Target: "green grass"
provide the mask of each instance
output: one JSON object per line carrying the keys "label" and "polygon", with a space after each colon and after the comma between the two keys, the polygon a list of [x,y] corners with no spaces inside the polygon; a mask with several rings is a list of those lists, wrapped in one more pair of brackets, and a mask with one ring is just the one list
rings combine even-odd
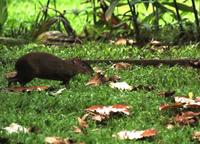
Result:
{"label": "green grass", "polygon": [[[106,85],[95,87],[85,86],[86,81],[90,78],[86,75],[79,75],[73,78],[70,82],[70,87],[60,95],[55,97],[51,96],[46,92],[19,93],[3,92],[0,93],[0,123],[1,128],[8,126],[10,123],[15,122],[26,127],[35,126],[40,129],[38,134],[31,133],[29,134],[8,134],[2,130],[0,132],[0,137],[8,137],[12,143],[22,142],[27,144],[32,143],[43,143],[46,136],[54,136],[67,137],[88,143],[133,143],[130,141],[121,141],[111,136],[121,130],[130,130],[135,129],[140,130],[150,128],[156,128],[160,133],[153,139],[141,141],[134,141],[134,143],[184,143],[191,143],[191,136],[194,131],[199,129],[199,123],[196,127],[186,126],[181,126],[175,125],[175,128],[171,130],[166,129],[166,125],[170,118],[171,112],[161,112],[157,109],[161,103],[166,103],[170,101],[158,96],[157,93],[164,90],[175,90],[178,95],[186,95],[192,91],[197,97],[200,92],[199,87],[199,75],[196,69],[189,68],[161,66],[162,68],[133,66],[132,69],[125,71],[117,71],[112,69],[110,65],[100,64],[91,66],[97,66],[106,71],[108,75],[116,74],[122,77],[122,81],[126,81],[130,84],[135,85],[153,85],[156,90],[149,92],[141,90],[133,92],[121,91],[113,89]],[[8,48],[6,47],[1,47],[0,52],[2,61],[7,62],[0,70],[0,78],[1,88],[6,87],[7,83],[3,76],[5,73],[14,69],[14,60],[22,55],[31,51],[43,51],[51,53],[63,58],[73,57],[77,56],[86,59],[109,58],[117,59],[118,58],[135,58],[137,59],[142,57],[147,58],[178,58],[193,57],[198,58],[200,54],[198,46],[194,45],[190,45],[181,47],[172,47],[171,50],[162,53],[156,52],[152,52],[146,48],[140,48],[120,46],[115,46],[108,44],[89,42],[82,45],[77,45],[73,47],[65,48],[45,47],[41,45],[32,44],[25,46]],[[131,116],[117,117],[112,118],[102,125],[91,121],[89,123],[89,127],[86,135],[75,134],[72,127],[77,124],[77,117],[84,115],[84,109],[93,105],[111,105],[117,103],[126,104],[131,106]],[[59,88],[59,82],[53,81],[35,79],[28,84],[28,86],[39,85],[47,85]]]}
{"label": "green grass", "polygon": [[[104,70],[107,75],[118,75],[125,81],[133,85],[151,85],[155,87],[155,90],[149,92],[141,90],[132,92],[124,91],[119,91],[111,88],[107,85],[96,87],[85,86],[85,84],[90,77],[87,75],[78,75],[71,80],[69,88],[60,95],[55,97],[50,95],[46,92],[16,93],[1,91],[0,94],[0,137],[5,137],[9,138],[12,144],[22,143],[27,144],[39,143],[44,143],[44,138],[48,136],[57,136],[65,138],[71,138],[80,142],[83,141],[88,144],[93,143],[97,144],[130,143],[145,143],[174,144],[179,143],[183,144],[196,143],[191,140],[191,136],[194,131],[198,131],[200,127],[199,123],[195,126],[179,126],[178,124],[171,130],[165,128],[173,112],[162,112],[158,110],[160,104],[170,102],[169,100],[159,97],[157,93],[164,90],[175,90],[177,95],[186,95],[190,92],[193,92],[195,96],[199,96],[200,91],[199,86],[199,72],[195,69],[189,68],[161,66],[160,68],[150,66],[148,67],[133,66],[132,69],[124,71],[123,70],[117,71],[112,69],[111,65],[99,64],[100,65],[93,64],[92,67],[97,66]],[[0,62],[0,89],[7,87],[7,82],[4,77],[5,73],[14,70],[15,59],[31,51],[41,51],[51,53],[63,58],[78,57],[85,59],[104,59],[108,58],[117,59],[128,58],[132,59],[153,58],[200,58],[200,50],[198,44],[172,47],[168,50],[163,52],[152,52],[148,46],[140,48],[129,46],[117,46],[105,43],[95,42],[87,42],[80,45],[71,46],[63,48],[51,47],[46,47],[42,45],[31,44],[23,46],[7,47],[0,45],[0,60],[4,62],[2,66]],[[131,115],[122,117],[114,117],[102,124],[89,121],[89,127],[86,131],[86,135],[77,134],[73,132],[73,126],[77,125],[77,117],[81,117],[84,113],[84,109],[93,105],[111,105],[117,103],[131,105]],[[39,9],[35,9],[36,0],[31,0],[27,1],[23,0],[19,1],[13,0],[9,5],[9,18],[5,26],[7,31],[13,24],[16,28],[21,22],[30,25],[33,21]],[[131,141],[127,140],[123,141],[112,137],[112,134],[116,134],[118,131],[135,129],[142,130],[149,128],[156,128],[160,133],[152,139],[146,139],[142,141]],[[22,134],[22,133],[9,135],[1,128],[5,127],[14,122],[26,127],[35,126],[39,128],[39,133]],[[35,79],[26,85],[31,86],[46,85],[61,88],[58,81],[54,81]],[[58,2],[59,9],[65,9],[65,4],[75,8],[77,1],[69,2],[63,0]],[[73,16],[69,16],[70,21],[73,20],[73,27],[79,31],[82,24],[78,18],[74,21]],[[78,5],[77,8],[83,8],[82,5]]]}

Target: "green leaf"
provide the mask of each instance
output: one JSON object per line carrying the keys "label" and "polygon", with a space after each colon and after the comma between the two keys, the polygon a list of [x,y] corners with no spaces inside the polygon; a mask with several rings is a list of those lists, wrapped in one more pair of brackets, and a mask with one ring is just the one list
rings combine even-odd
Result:
{"label": "green leaf", "polygon": [[108,22],[110,20],[115,8],[119,2],[119,0],[111,0],[111,1],[110,5],[105,14],[105,17]]}
{"label": "green leaf", "polygon": [[4,26],[3,25],[5,22],[8,16],[7,7],[7,0],[0,0],[0,26]]}

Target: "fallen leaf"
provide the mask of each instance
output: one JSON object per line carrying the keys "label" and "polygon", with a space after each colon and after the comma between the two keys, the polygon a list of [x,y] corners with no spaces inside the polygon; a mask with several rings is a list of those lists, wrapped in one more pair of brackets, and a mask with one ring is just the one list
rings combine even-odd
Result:
{"label": "fallen leaf", "polygon": [[196,140],[200,142],[200,131],[197,131],[193,133],[192,138],[192,139]]}
{"label": "fallen leaf", "polygon": [[114,64],[111,66],[117,70],[124,69],[122,70],[129,69],[131,66],[131,64],[123,62],[118,63]]}
{"label": "fallen leaf", "polygon": [[115,88],[121,90],[126,90],[130,91],[133,90],[133,86],[130,86],[128,83],[124,82],[119,82],[113,83],[115,82],[110,82],[109,85],[111,88]]}
{"label": "fallen leaf", "polygon": [[63,91],[67,89],[66,88],[62,88],[60,89],[55,92],[49,92],[49,94],[53,96],[57,96],[61,94],[62,94]]}
{"label": "fallen leaf", "polygon": [[103,74],[99,73],[97,73],[94,75],[95,76],[91,78],[86,84],[86,86],[89,85],[97,86],[104,83],[108,81],[108,77],[107,79]]}
{"label": "fallen leaf", "polygon": [[189,125],[187,124],[193,124],[197,122],[198,122],[198,120],[197,116],[199,116],[200,114],[200,112],[196,112],[188,111],[187,112],[183,112],[180,114],[176,115],[175,119],[175,123],[176,122],[180,124],[187,125],[185,124]]}
{"label": "fallen leaf", "polygon": [[123,38],[120,38],[115,41],[115,45],[126,45],[127,44],[127,40]]}
{"label": "fallen leaf", "polygon": [[121,78],[117,76],[113,76],[109,77],[105,76],[104,75],[100,73],[97,73],[93,76],[95,77],[93,77],[86,83],[86,87],[88,85],[98,86],[98,85],[106,83],[112,81],[110,82],[115,82],[119,80]]}
{"label": "fallen leaf", "polygon": [[68,139],[65,138],[65,139],[58,137],[46,137],[45,139],[45,143],[50,144],[76,144],[76,142],[74,140]]}
{"label": "fallen leaf", "polygon": [[10,134],[13,133],[20,133],[18,132],[28,133],[29,131],[27,128],[23,127],[20,125],[16,123],[11,123],[8,127],[2,128],[5,130]]}
{"label": "fallen leaf", "polygon": [[161,104],[159,108],[160,111],[163,110],[173,109],[182,108],[184,104],[179,103],[175,103],[173,104]]}
{"label": "fallen leaf", "polygon": [[89,113],[93,120],[101,122],[101,121],[106,119],[110,117],[111,114],[116,114],[120,113],[121,115],[121,113],[126,115],[130,115],[130,113],[128,109],[129,109],[129,106],[120,104],[114,104],[116,105],[108,106],[99,106],[101,105],[92,106],[88,108],[84,109],[87,110],[85,111]]}
{"label": "fallen leaf", "polygon": [[32,86],[30,87],[9,87],[8,90],[12,92],[25,92],[40,91],[44,91],[50,88],[47,86]]}
{"label": "fallen leaf", "polygon": [[116,134],[118,135],[113,135],[113,137],[118,137],[118,138],[123,140],[126,139],[132,140],[135,139],[140,139],[150,137],[157,135],[157,131],[154,129],[146,129],[148,130],[136,131],[137,130],[129,131],[121,131]]}

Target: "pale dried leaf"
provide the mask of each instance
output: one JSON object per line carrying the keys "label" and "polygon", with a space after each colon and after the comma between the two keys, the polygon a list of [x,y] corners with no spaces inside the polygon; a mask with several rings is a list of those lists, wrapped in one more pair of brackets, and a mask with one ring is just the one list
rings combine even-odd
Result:
{"label": "pale dried leaf", "polygon": [[133,86],[130,86],[128,83],[124,82],[119,82],[113,83],[115,82],[110,82],[109,85],[111,88],[115,88],[121,90],[126,90],[130,91],[133,90]]}
{"label": "pale dried leaf", "polygon": [[122,113],[128,115],[130,114],[128,108],[129,110],[129,106],[120,104],[115,104],[117,105],[109,106],[101,106],[95,105],[97,106],[92,106],[86,109],[85,110],[89,112],[93,112],[97,114],[109,116],[111,113]]}
{"label": "pale dried leaf", "polygon": [[11,134],[12,133],[20,133],[18,132],[28,133],[29,131],[27,128],[23,127],[20,125],[16,123],[11,123],[8,127],[2,128],[5,130],[9,133]]}
{"label": "pale dried leaf", "polygon": [[120,139],[127,139],[131,140],[136,139],[140,139],[148,137],[151,137],[157,135],[157,131],[154,129],[146,129],[148,130],[136,131],[137,130],[129,131],[121,131],[116,134],[118,135],[113,135],[114,137],[118,137]]}

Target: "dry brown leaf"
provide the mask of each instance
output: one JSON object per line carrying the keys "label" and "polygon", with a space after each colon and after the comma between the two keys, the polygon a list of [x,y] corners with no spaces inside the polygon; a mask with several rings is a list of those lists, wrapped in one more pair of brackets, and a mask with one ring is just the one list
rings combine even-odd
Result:
{"label": "dry brown leaf", "polygon": [[129,110],[128,112],[129,106],[124,105],[120,104],[114,104],[116,105],[108,106],[102,106],[98,105],[89,107],[90,108],[85,109],[90,115],[92,120],[94,120],[100,122],[104,120],[109,118],[111,114],[115,114],[122,113],[128,115],[130,115]]}
{"label": "dry brown leaf", "polygon": [[60,138],[61,137],[46,137],[45,139],[45,143],[50,144],[74,144],[77,143],[73,140]]}
{"label": "dry brown leaf", "polygon": [[193,133],[192,138],[192,139],[196,140],[200,142],[200,131],[197,131]]}
{"label": "dry brown leaf", "polygon": [[108,81],[108,77],[107,79],[103,74],[99,73],[97,73],[94,75],[95,76],[91,78],[86,84],[86,85],[90,85],[97,86],[104,83]]}
{"label": "dry brown leaf", "polygon": [[119,80],[121,78],[117,76],[113,76],[109,77],[105,76],[104,75],[100,73],[96,73],[94,76],[94,77],[91,78],[86,84],[86,85],[90,85],[97,86],[101,84],[103,84],[107,82],[111,82],[109,81],[114,82],[115,82]]}
{"label": "dry brown leaf", "polygon": [[175,103],[173,104],[161,104],[159,108],[159,110],[164,110],[173,109],[182,108],[184,104],[179,103]]}
{"label": "dry brown leaf", "polygon": [[110,82],[109,85],[111,88],[115,88],[121,90],[126,90],[130,91],[133,90],[133,86],[131,86],[127,83],[125,82],[117,82],[113,83],[115,82]]}
{"label": "dry brown leaf", "polygon": [[131,66],[131,64],[123,62],[119,62],[121,63],[116,63],[111,66],[117,70],[124,69],[122,70],[129,69]]}
{"label": "dry brown leaf", "polygon": [[8,90],[12,92],[25,92],[40,91],[44,91],[50,88],[47,86],[32,86],[30,87],[9,87]]}
{"label": "dry brown leaf", "polygon": [[196,112],[188,111],[187,112],[183,112],[180,114],[176,115],[175,119],[175,123],[176,122],[180,124],[186,125],[187,124],[193,124],[197,122],[198,122],[198,120],[197,116],[199,116],[200,114],[200,112]]}
{"label": "dry brown leaf", "polygon": [[150,137],[157,135],[157,131],[154,129],[146,129],[148,130],[136,131],[137,130],[129,131],[121,131],[116,134],[118,135],[113,135],[113,137],[117,137],[124,140],[125,139],[133,140],[134,139],[140,139]]}
{"label": "dry brown leaf", "polygon": [[9,133],[11,134],[12,133],[20,133],[18,132],[28,133],[29,131],[27,128],[23,127],[20,125],[16,123],[11,123],[8,127],[2,128],[5,130]]}

